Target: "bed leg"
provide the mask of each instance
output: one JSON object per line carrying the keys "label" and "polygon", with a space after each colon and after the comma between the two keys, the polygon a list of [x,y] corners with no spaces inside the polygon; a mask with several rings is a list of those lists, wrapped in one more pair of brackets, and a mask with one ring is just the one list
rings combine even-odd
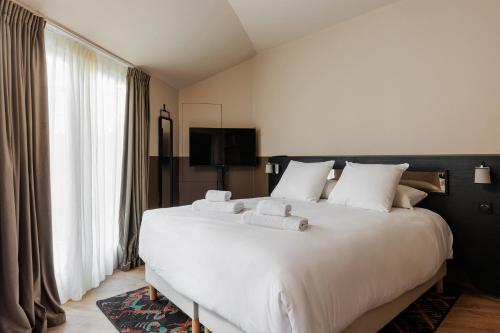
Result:
{"label": "bed leg", "polygon": [[435,287],[435,291],[439,294],[443,294],[444,292],[444,283],[443,279],[441,279],[436,283]]}
{"label": "bed leg", "polygon": [[149,297],[151,301],[153,301],[157,300],[157,289],[155,288],[151,285],[149,287]]}
{"label": "bed leg", "polygon": [[206,326],[204,329],[204,333],[212,333]]}
{"label": "bed leg", "polygon": [[192,319],[192,333],[201,333],[201,328],[200,323],[198,319]]}

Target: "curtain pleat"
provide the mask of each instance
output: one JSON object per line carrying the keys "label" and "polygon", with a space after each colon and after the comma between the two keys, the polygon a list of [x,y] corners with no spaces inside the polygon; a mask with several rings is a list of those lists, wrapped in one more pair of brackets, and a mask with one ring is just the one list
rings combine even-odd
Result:
{"label": "curtain pleat", "polygon": [[0,194],[0,332],[45,332],[48,326],[58,325],[65,321],[65,315],[60,305],[54,274],[53,261],[51,213],[47,90],[44,42],[44,20],[10,1],[0,0]]}
{"label": "curtain pleat", "polygon": [[137,69],[129,68],[127,75],[126,111],[125,119],[124,144],[119,226],[120,230],[119,247],[118,251],[119,259],[119,269],[128,270],[139,266],[141,262],[138,253],[138,242],[140,226],[143,212],[147,209],[148,197],[149,165],[149,128],[150,124],[149,87],[150,76]]}
{"label": "curtain pleat", "polygon": [[61,301],[80,300],[89,289],[97,287],[117,266],[117,253],[119,230],[118,225],[120,197],[127,68],[99,54],[71,38],[49,28],[45,33],[48,80],[50,129],[52,210],[55,275]]}

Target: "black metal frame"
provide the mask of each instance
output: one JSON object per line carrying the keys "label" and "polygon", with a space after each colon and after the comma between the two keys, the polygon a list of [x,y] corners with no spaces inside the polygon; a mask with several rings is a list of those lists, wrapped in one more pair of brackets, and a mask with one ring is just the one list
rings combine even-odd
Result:
{"label": "black metal frame", "polygon": [[222,164],[218,164],[217,166],[216,164],[217,176],[217,183],[216,181],[217,190],[222,191],[226,190],[225,189],[225,180],[226,166]]}
{"label": "black metal frame", "polygon": [[[159,194],[159,207],[163,207],[163,183],[162,179],[163,173],[163,166],[165,163],[170,166],[170,183],[169,190],[170,198],[169,203],[170,207],[174,206],[174,168],[173,145],[173,121],[171,117],[170,112],[166,110],[165,104],[163,104],[163,108],[160,110],[160,114],[158,122],[158,136],[159,140],[158,145],[159,149],[158,168]],[[164,157],[163,153],[163,119],[169,122],[170,137],[169,144],[169,155]],[[166,116],[164,115],[166,112]]]}

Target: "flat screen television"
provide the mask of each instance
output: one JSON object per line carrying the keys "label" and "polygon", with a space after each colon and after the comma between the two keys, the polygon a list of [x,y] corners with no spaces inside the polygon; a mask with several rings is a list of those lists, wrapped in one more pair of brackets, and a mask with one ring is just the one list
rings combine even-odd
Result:
{"label": "flat screen television", "polygon": [[257,161],[256,154],[256,130],[251,128],[190,128],[189,135],[189,162],[190,166],[255,166]]}

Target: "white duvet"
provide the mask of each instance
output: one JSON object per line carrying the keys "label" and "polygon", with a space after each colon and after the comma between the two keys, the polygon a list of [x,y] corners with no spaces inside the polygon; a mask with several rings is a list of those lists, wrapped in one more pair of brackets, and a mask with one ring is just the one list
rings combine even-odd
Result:
{"label": "white duvet", "polygon": [[[310,228],[303,232],[278,230],[240,223],[240,214],[206,213],[192,211],[191,206],[145,211],[140,236],[140,256],[154,271],[180,293],[221,316],[247,333],[309,332],[313,333],[340,332],[364,313],[397,297],[432,277],[446,259],[452,256],[452,235],[448,226],[440,216],[428,210],[417,208],[413,210],[395,209],[390,213],[343,207],[324,202],[312,203],[272,199],[292,203],[292,214],[309,218]],[[246,208],[254,208],[260,199],[245,200]]]}

